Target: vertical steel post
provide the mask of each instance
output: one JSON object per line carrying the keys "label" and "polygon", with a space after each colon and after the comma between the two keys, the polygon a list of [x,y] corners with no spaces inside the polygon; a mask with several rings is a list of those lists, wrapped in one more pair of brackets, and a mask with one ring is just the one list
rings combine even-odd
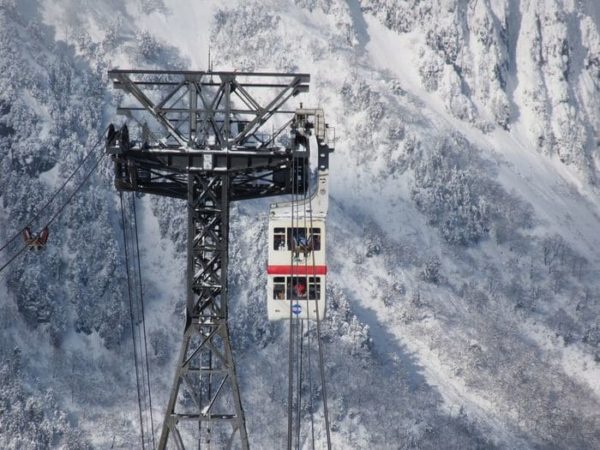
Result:
{"label": "vertical steel post", "polygon": [[[158,448],[163,450],[171,440],[177,448],[184,448],[183,442],[190,440],[191,435],[199,444],[213,445],[217,448],[249,448],[248,438],[231,348],[227,309],[228,288],[227,284],[229,200],[229,176],[225,174],[217,176],[189,175],[188,272],[186,326],[175,378],[168,405]],[[186,422],[197,423],[195,427],[185,427]]]}
{"label": "vertical steel post", "polygon": [[192,147],[197,139],[197,130],[198,108],[197,102],[198,98],[197,87],[195,83],[188,83],[187,88],[188,88],[189,102],[189,138],[188,142],[192,143]]}

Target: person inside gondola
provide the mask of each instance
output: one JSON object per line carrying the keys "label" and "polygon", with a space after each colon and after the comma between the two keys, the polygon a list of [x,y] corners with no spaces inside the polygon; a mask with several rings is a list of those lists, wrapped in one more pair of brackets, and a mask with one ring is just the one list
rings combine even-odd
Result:
{"label": "person inside gondola", "polygon": [[294,288],[295,298],[300,298],[298,299],[306,298],[306,284],[302,281],[296,281]]}
{"label": "person inside gondola", "polygon": [[310,238],[309,238],[311,249],[312,250],[319,251],[320,249],[320,234],[316,233],[317,234],[311,234]]}
{"label": "person inside gondola", "polygon": [[302,228],[295,230],[292,242],[292,251],[294,252],[294,256],[298,259],[300,252],[306,258],[312,250],[312,234],[307,240],[306,234],[306,230]]}
{"label": "person inside gondola", "polygon": [[[306,232],[304,228],[293,228],[292,230],[291,228],[292,246],[293,248],[297,247],[303,243],[306,243]],[[289,233],[288,231],[288,235],[289,237]]]}
{"label": "person inside gondola", "polygon": [[274,249],[277,250],[285,250],[285,246],[284,237],[283,235],[275,235],[274,238]]}
{"label": "person inside gondola", "polygon": [[302,234],[300,234],[297,240],[297,245],[301,247],[303,247],[307,246],[308,242],[303,232]]}

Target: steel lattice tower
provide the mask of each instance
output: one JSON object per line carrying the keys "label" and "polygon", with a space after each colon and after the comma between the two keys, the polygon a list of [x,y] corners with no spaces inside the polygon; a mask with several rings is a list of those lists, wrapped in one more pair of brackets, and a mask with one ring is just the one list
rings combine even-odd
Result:
{"label": "steel lattice tower", "polygon": [[[304,191],[306,185],[305,160],[309,156],[294,143],[295,128],[308,126],[305,121],[298,121],[294,110],[284,109],[291,97],[308,90],[309,75],[303,74],[169,71],[114,70],[108,72],[116,88],[124,90],[126,98],[135,99],[135,105],[119,107],[117,111],[140,125],[140,139],[130,140],[128,126],[117,129],[110,127],[107,140],[107,151],[115,161],[115,186],[120,190],[143,192],[187,200],[188,213],[186,321],[176,370],[158,447],[163,450],[171,442],[180,450],[191,442],[196,446],[212,445],[216,448],[249,448],[248,439],[228,328],[228,286],[227,282],[230,202]],[[292,136],[287,145],[276,144],[277,139],[290,130]]]}

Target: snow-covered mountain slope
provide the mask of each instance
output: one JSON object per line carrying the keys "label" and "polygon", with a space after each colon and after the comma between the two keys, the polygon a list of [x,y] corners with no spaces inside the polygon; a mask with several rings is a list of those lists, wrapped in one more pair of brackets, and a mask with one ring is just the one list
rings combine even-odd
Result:
{"label": "snow-covered mountain slope", "polygon": [[[600,8],[595,1],[322,0],[206,1],[156,0],[89,2],[37,0],[0,2],[0,242],[10,237],[56,189],[113,120],[118,99],[105,76],[111,66],[205,68],[209,44],[215,69],[302,71],[312,73],[311,92],[302,99],[304,105],[322,106],[336,131],[336,152],[332,155],[328,253],[330,258],[329,316],[324,326],[334,448],[600,448],[600,257],[600,202],[597,189],[600,116]],[[4,448],[130,448],[138,443],[137,407],[118,204],[108,163],[52,228],[51,245],[41,254],[28,253],[0,275],[0,446]],[[236,205],[232,212],[231,327],[251,443],[256,448],[281,448],[286,440],[287,327],[266,321],[265,285],[267,201]],[[159,430],[180,339],[185,265],[184,204],[145,196],[140,201],[141,241],[155,426]],[[324,446],[324,429],[317,427],[317,439]]]}

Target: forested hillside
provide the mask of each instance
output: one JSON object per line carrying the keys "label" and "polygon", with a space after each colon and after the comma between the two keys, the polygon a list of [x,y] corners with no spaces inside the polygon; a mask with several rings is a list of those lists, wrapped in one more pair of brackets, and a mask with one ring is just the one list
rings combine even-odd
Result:
{"label": "forested hillside", "polygon": [[[600,128],[600,8],[595,1],[319,0],[211,1],[141,0],[96,2],[68,0],[0,0],[0,246],[38,214],[31,228],[38,232],[92,167],[92,159],[48,208],[42,207],[91,149],[100,156],[108,123],[124,121],[115,114],[122,95],[112,89],[106,70],[115,67],[206,69],[209,45],[214,69],[310,72],[311,92],[299,100],[306,106],[322,106],[337,135],[331,163],[331,205],[328,220],[328,316],[323,325],[333,448],[531,448],[594,449],[600,447],[600,262],[600,205],[598,183]],[[51,226],[46,250],[27,251],[0,273],[0,448],[134,448],[140,441],[119,201],[108,157]],[[267,322],[265,302],[268,201],[254,201],[232,206],[230,325],[250,440],[253,448],[281,448],[286,441],[287,324]],[[185,203],[146,195],[137,197],[155,428],[159,434],[183,327],[186,235]],[[320,406],[315,402],[319,448],[326,446]],[[0,267],[23,245],[17,240],[0,253]]]}

